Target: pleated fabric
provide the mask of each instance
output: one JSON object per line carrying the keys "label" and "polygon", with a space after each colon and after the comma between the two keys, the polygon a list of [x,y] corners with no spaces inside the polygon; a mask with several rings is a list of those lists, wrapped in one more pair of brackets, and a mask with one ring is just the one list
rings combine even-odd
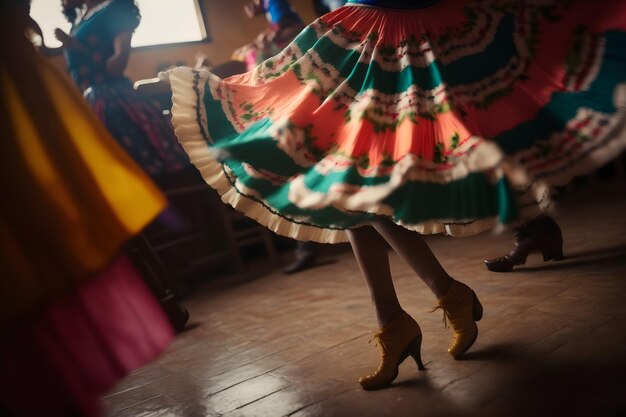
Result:
{"label": "pleated fabric", "polygon": [[383,8],[372,2],[352,2],[310,24],[287,48],[252,71],[223,80],[206,71],[178,68],[168,73],[173,92],[173,119],[179,139],[208,184],[218,190],[223,200],[277,233],[297,239],[331,243],[346,241],[345,230],[364,224],[381,215],[418,233],[445,233],[460,237],[534,216],[549,208],[549,187],[601,166],[625,149],[624,116],[626,69],[626,4],[617,0],[603,2],[543,0],[442,0],[411,9]]}

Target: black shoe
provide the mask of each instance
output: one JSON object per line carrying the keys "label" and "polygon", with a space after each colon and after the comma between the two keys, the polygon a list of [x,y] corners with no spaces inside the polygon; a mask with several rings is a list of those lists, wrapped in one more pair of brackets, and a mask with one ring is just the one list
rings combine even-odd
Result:
{"label": "black shoe", "polygon": [[535,252],[539,252],[543,254],[544,261],[564,259],[563,254],[563,241],[561,231],[557,223],[551,217],[545,216],[530,221],[517,228],[515,233],[516,235],[515,246],[508,255],[493,259],[484,261],[488,270],[495,272],[509,272],[517,265],[524,264],[529,254]]}
{"label": "black shoe", "polygon": [[296,256],[293,262],[292,262],[283,269],[284,274],[291,274],[299,272],[310,268],[315,266],[317,255],[316,251],[309,251],[301,253],[296,252]]}

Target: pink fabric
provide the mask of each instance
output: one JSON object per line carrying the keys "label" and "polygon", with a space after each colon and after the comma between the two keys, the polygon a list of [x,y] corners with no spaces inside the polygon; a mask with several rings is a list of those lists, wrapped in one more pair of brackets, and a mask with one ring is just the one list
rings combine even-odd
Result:
{"label": "pink fabric", "polygon": [[144,365],[163,351],[174,335],[171,324],[128,258],[121,255],[101,274],[81,287],[77,292],[56,302],[34,319],[18,324],[0,337],[0,385],[0,414],[31,417],[44,416],[49,417],[75,415],[100,416],[99,397],[112,388],[114,384],[130,371]]}

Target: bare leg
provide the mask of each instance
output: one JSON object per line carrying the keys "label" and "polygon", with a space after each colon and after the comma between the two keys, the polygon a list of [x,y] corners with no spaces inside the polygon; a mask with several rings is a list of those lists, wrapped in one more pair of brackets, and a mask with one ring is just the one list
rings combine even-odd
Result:
{"label": "bare leg", "polygon": [[[389,221],[381,219],[373,223],[371,227],[364,227],[347,232],[360,268],[368,284],[381,326],[381,335],[388,333],[383,326],[396,324],[404,317],[409,317],[406,328],[413,328],[414,335],[420,335],[419,343],[415,338],[417,344],[421,343],[421,332],[418,325],[400,308],[390,273],[389,261],[385,241],[402,257],[428,286],[436,297],[454,332],[453,339],[447,351],[456,359],[462,356],[474,343],[478,335],[478,329],[475,322],[482,318],[483,308],[473,290],[463,283],[453,280],[447,273],[419,234],[408,230]],[[377,373],[361,378],[360,382],[364,388],[379,387],[388,383],[396,377],[398,361],[388,362],[383,349],[383,360]],[[405,350],[407,340],[397,345]]]}
{"label": "bare leg", "polygon": [[373,226],[376,230],[389,244],[398,255],[400,255],[427,285],[438,299],[442,298],[446,293],[452,284],[453,280],[443,268],[421,236],[418,233],[410,231],[387,220],[380,220],[373,223]]}
{"label": "bare leg", "polygon": [[478,329],[475,322],[481,319],[483,314],[483,308],[473,290],[463,283],[453,280],[443,268],[420,235],[395,224],[388,220],[381,219],[373,224],[376,230],[425,282],[438,299],[439,304],[454,331],[453,339],[448,349],[448,353],[458,360],[474,343],[478,335]]}
{"label": "bare leg", "polygon": [[365,226],[360,228],[349,230],[348,235],[359,267],[367,283],[376,311],[379,324],[381,327],[387,324],[400,315],[403,311],[398,300],[393,283],[390,270],[387,245],[384,240],[373,227]]}
{"label": "bare leg", "polygon": [[390,271],[387,243],[372,226],[365,226],[357,229],[349,230],[348,235],[359,266],[369,288],[376,311],[380,327],[375,337],[381,350],[381,361],[376,371],[359,378],[359,382],[364,389],[368,390],[384,388],[390,384],[398,375],[398,367],[408,355],[413,357],[420,370],[424,369],[420,351],[422,339],[421,329],[415,320],[402,310],[397,298]]}

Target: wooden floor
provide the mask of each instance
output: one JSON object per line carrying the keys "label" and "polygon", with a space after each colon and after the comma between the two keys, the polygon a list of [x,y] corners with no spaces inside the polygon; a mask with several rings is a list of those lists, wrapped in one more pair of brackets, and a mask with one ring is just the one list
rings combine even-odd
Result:
{"label": "wooden floor", "polygon": [[586,194],[565,201],[556,216],[564,231],[566,260],[544,264],[538,254],[531,258],[526,266],[510,274],[489,273],[482,264],[483,257],[502,254],[511,247],[511,235],[485,235],[462,239],[430,236],[431,247],[452,275],[475,289],[485,308],[478,339],[463,361],[455,361],[445,352],[452,334],[443,327],[441,312],[428,313],[436,299],[395,254],[390,255],[401,304],[420,324],[424,333],[423,356],[427,370],[419,373],[413,362],[406,361],[400,368],[400,374],[392,388],[375,392],[362,391],[356,381],[359,375],[375,369],[378,363],[377,349],[368,342],[376,327],[368,293],[349,251],[335,256],[336,262],[289,277],[277,272],[256,280],[221,289],[208,288],[188,301],[192,328],[180,335],[160,359],[127,377],[104,401],[107,416],[179,417],[214,416],[467,416],[626,416],[626,195],[625,188],[614,188],[613,198],[591,198]]}

